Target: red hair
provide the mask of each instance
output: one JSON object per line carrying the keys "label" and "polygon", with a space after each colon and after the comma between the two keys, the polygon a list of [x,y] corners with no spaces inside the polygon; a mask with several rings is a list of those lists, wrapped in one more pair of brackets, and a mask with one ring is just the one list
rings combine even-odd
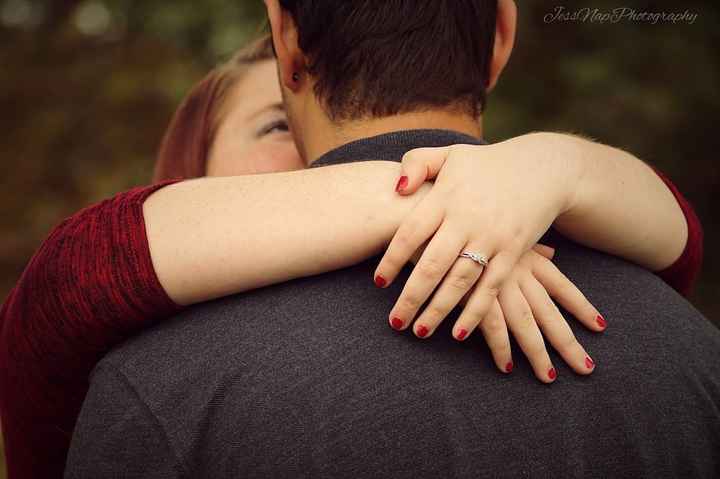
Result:
{"label": "red hair", "polygon": [[271,36],[267,35],[240,50],[229,62],[214,69],[190,91],[174,115],[162,141],[154,169],[153,182],[174,178],[190,179],[205,176],[208,156],[223,114],[223,106],[232,87],[237,84],[252,65],[258,62],[274,58]]}

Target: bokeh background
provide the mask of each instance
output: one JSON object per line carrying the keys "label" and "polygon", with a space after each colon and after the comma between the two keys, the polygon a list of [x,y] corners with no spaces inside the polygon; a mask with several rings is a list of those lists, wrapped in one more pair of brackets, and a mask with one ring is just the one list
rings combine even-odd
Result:
{"label": "bokeh background", "polygon": [[[264,9],[261,0],[0,0],[0,302],[4,300],[35,250],[59,221],[88,205],[136,185],[148,184],[159,139],[181,97],[213,66],[262,29]],[[698,210],[706,231],[706,256],[702,276],[691,301],[716,324],[720,324],[720,255],[715,247],[720,241],[720,170],[717,159],[720,142],[715,126],[720,107],[720,29],[720,8],[716,2],[560,1],[519,0],[520,26],[515,54],[497,90],[492,94],[485,120],[488,140],[497,141],[536,129],[576,132],[628,150],[669,174]],[[572,11],[587,7],[605,12],[621,6],[649,12],[688,12],[698,14],[693,23],[544,21],[558,4]]]}

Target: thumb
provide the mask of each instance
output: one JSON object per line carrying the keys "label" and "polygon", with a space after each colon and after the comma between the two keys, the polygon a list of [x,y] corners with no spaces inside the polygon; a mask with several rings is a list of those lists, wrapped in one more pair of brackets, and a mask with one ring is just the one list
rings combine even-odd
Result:
{"label": "thumb", "polygon": [[408,195],[413,193],[425,182],[435,178],[444,164],[450,152],[452,147],[443,147],[441,148],[420,148],[412,150],[405,154],[402,160],[402,167],[400,177],[395,190],[402,195]]}

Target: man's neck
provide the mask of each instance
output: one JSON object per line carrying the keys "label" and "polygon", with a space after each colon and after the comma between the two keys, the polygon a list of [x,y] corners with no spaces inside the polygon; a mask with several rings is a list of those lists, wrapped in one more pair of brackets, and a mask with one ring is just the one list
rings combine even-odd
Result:
{"label": "man's neck", "polygon": [[482,137],[482,121],[467,115],[440,110],[410,113],[377,119],[350,121],[339,124],[330,123],[326,116],[309,123],[315,127],[304,132],[304,155],[310,165],[326,153],[348,143],[361,139],[392,132],[405,130],[432,129],[452,130],[478,138]]}

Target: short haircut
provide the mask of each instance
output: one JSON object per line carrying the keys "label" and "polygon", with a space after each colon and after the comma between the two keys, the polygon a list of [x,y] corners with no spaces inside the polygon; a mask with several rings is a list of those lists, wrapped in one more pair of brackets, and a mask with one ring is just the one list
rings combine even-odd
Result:
{"label": "short haircut", "polygon": [[494,45],[497,8],[496,0],[281,0],[281,7],[290,13],[298,28],[299,46],[309,60],[309,72],[316,81],[315,92],[332,119],[336,121],[389,116],[402,113],[440,108],[452,108],[477,117],[484,108]]}

